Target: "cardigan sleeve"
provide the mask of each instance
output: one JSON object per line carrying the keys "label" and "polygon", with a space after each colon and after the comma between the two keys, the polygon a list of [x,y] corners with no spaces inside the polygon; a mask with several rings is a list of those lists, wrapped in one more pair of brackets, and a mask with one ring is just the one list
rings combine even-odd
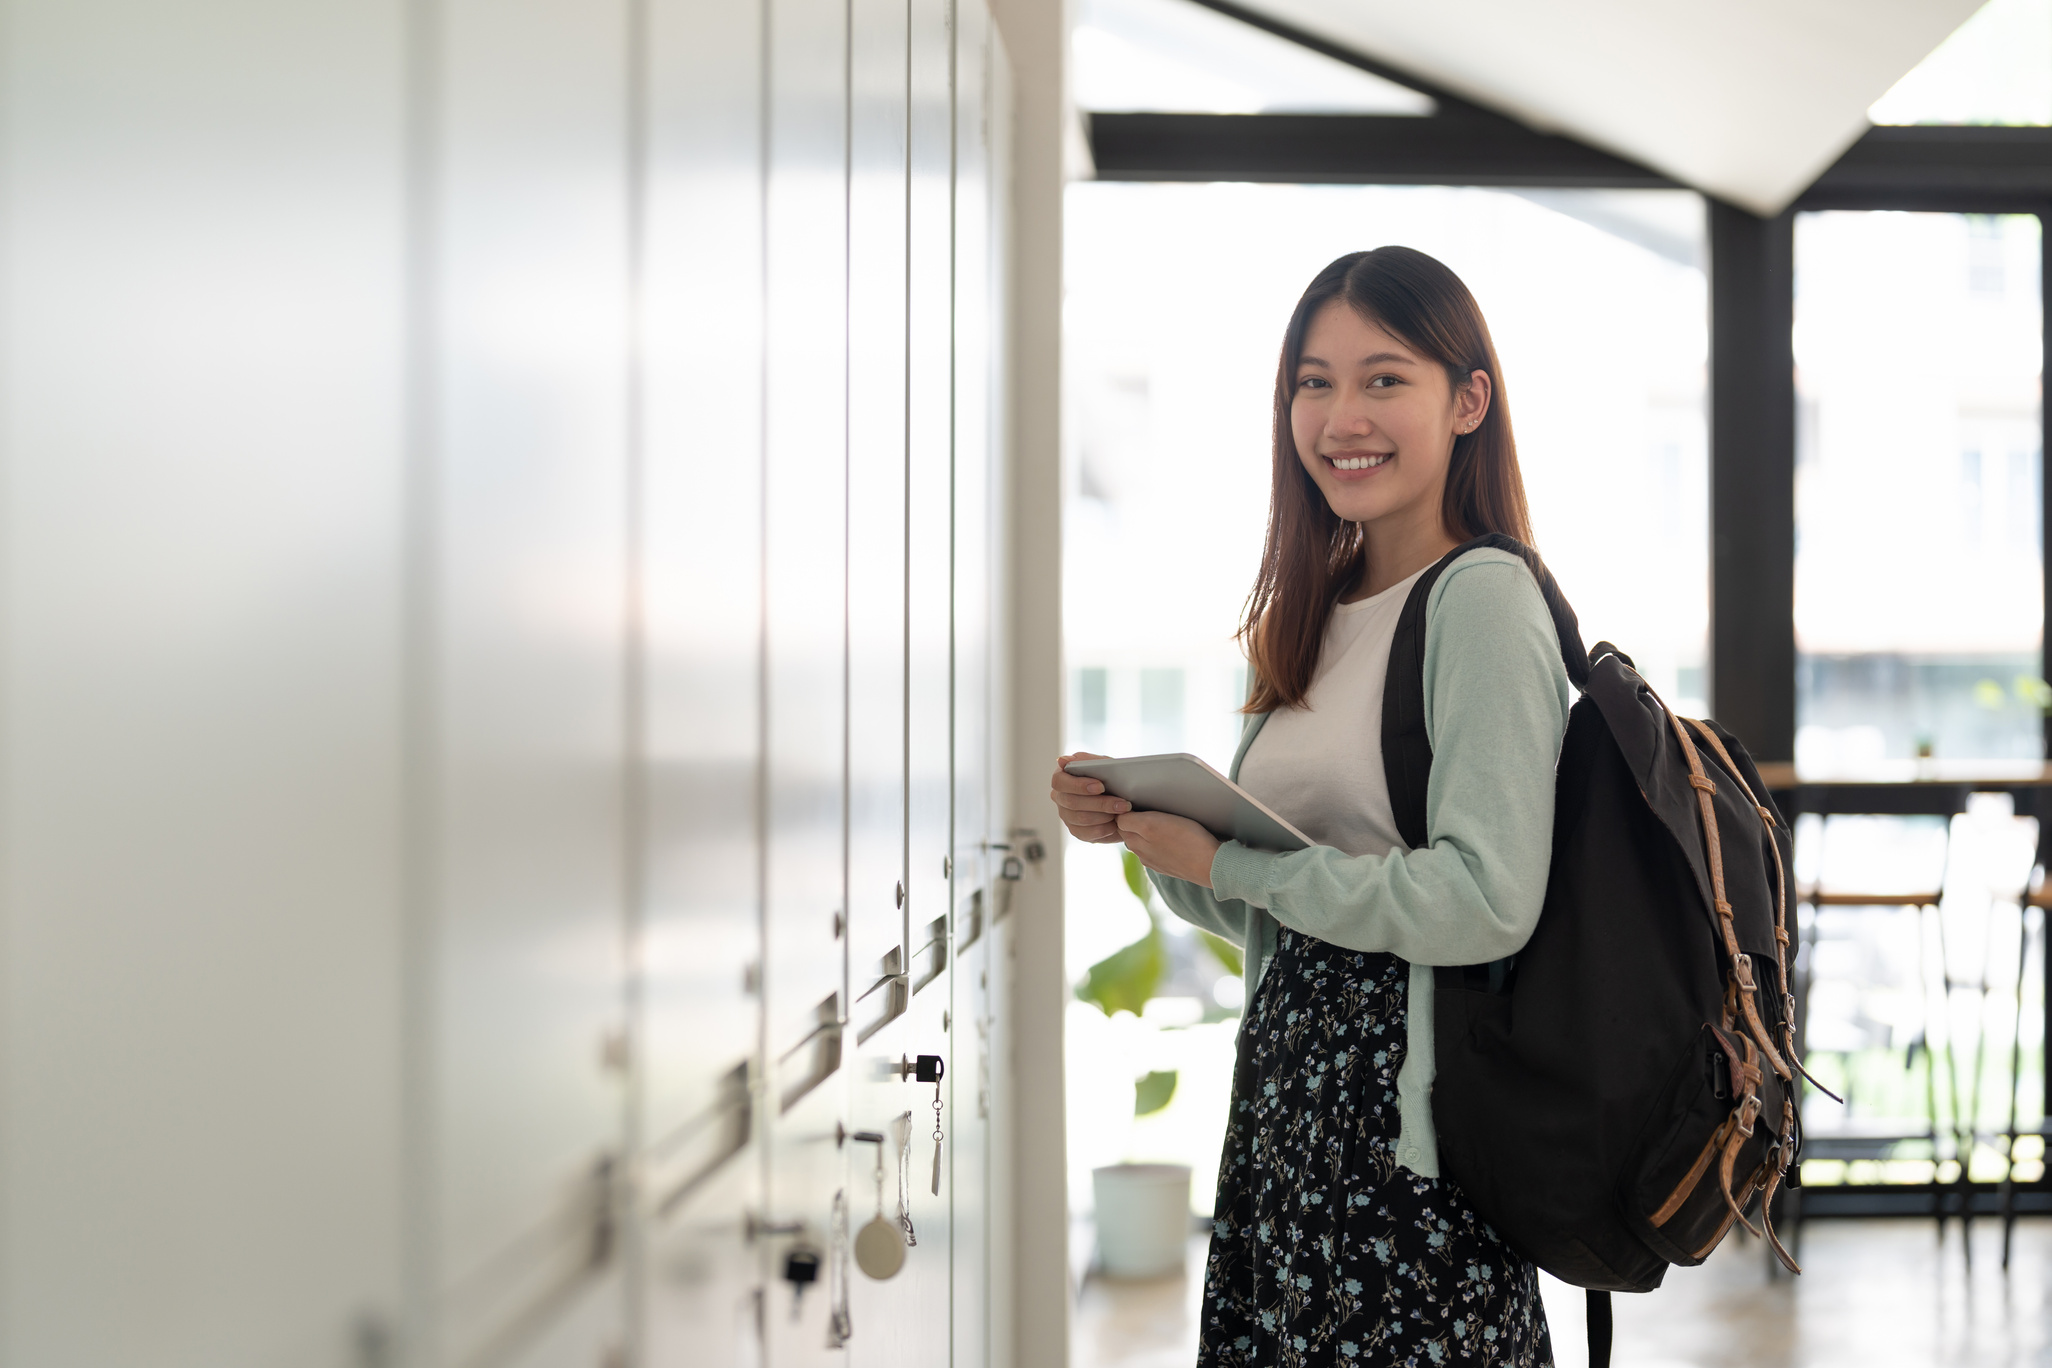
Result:
{"label": "cardigan sleeve", "polygon": [[1245,950],[1251,910],[1246,902],[1236,899],[1223,899],[1201,885],[1149,870],[1148,875],[1165,903],[1177,917],[1201,929],[1218,935]]}
{"label": "cardigan sleeve", "polygon": [[1210,874],[1216,900],[1266,908],[1277,922],[1346,949],[1391,952],[1417,965],[1486,963],[1520,951],[1537,923],[1550,865],[1555,768],[1571,702],[1571,690],[1545,603],[1524,563],[1503,552],[1481,551],[1462,558],[1444,572],[1428,606],[1425,666],[1427,732],[1435,754],[1427,790],[1427,846],[1380,856],[1349,856],[1330,846],[1277,854],[1226,841],[1216,853]]}

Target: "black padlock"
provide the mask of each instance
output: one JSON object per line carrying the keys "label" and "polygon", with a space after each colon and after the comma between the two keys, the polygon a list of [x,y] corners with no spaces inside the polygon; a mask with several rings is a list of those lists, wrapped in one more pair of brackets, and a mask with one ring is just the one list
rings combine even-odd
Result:
{"label": "black padlock", "polygon": [[783,1277],[793,1287],[791,1315],[792,1323],[798,1323],[802,1313],[803,1298],[808,1288],[818,1281],[822,1259],[819,1252],[800,1244],[786,1253],[783,1268]]}
{"label": "black padlock", "polygon": [[801,1291],[818,1280],[821,1258],[817,1252],[805,1247],[796,1247],[786,1254],[783,1277]]}
{"label": "black padlock", "polygon": [[938,1083],[944,1075],[945,1067],[942,1057],[935,1055],[917,1055],[915,1078],[920,1083]]}

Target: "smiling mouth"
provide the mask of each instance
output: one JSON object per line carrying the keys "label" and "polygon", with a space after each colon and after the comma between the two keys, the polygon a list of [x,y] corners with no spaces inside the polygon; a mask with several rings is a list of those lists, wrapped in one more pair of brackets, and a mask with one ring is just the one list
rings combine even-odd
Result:
{"label": "smiling mouth", "polygon": [[1339,457],[1329,456],[1325,458],[1336,470],[1350,471],[1372,469],[1383,465],[1393,457],[1393,452]]}

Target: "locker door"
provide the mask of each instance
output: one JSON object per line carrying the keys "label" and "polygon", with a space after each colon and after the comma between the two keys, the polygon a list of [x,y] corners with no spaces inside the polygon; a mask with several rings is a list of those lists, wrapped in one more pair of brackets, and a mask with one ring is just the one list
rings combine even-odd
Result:
{"label": "locker door", "polygon": [[[951,7],[947,0],[910,0],[910,398],[909,783],[910,789],[908,950],[912,997],[904,1034],[906,1054],[935,1053],[955,1064],[954,1041],[943,1028],[949,1004],[951,821],[951,606],[952,579],[951,468],[951,230],[952,96]],[[902,1277],[931,1330],[904,1361],[913,1368],[946,1363],[945,1319],[935,1311],[948,1305],[949,1247],[945,1168],[941,1198],[931,1194],[933,1089],[910,1087],[903,1107],[913,1112],[911,1207],[921,1242]]]}
{"label": "locker door", "polygon": [[[846,11],[842,0],[777,0],[769,11],[765,532],[767,803],[765,1010],[769,1101],[768,1178],[764,1214],[771,1226],[800,1222],[803,1234],[765,1236],[766,1255],[779,1272],[797,1240],[824,1252],[832,1204],[844,1167],[836,1133],[846,1120],[843,1025],[847,1003],[844,946],[837,923],[844,910],[846,538]],[[769,1361],[779,1367],[828,1362],[826,1289],[798,1290],[778,1277],[770,1284],[766,1318]]]}
{"label": "locker door", "polygon": [[762,369],[762,60],[760,0],[654,0],[648,18],[642,353],[643,457],[641,536],[644,671],[640,1069],[642,1174],[639,1190],[640,1356],[646,1368],[729,1368],[758,1361],[756,1302],[765,1260],[747,1240],[746,1214],[761,1205],[759,1003],[749,986],[761,956]]}
{"label": "locker door", "polygon": [[622,1138],[623,1082],[612,1041],[623,1024],[622,679],[625,464],[624,9],[557,0],[453,0],[440,11],[437,465],[433,647],[427,655],[436,746],[432,812],[433,1002],[428,1022],[432,1108],[425,1122],[438,1347],[424,1362],[520,1361],[579,1368],[596,1363],[621,1332],[607,1230]]}
{"label": "locker door", "polygon": [[950,849],[952,523],[951,416],[951,70],[949,0],[911,0],[911,137],[909,327],[909,692],[910,923],[914,950],[930,945],[925,929],[947,915],[948,858]]}
{"label": "locker door", "polygon": [[859,1043],[866,1045],[900,1016],[906,1003],[904,952],[906,451],[905,443],[906,115],[906,27],[903,0],[856,0],[850,7],[853,31],[849,206],[849,752],[849,854],[851,1025]]}
{"label": "locker door", "polygon": [[6,813],[0,913],[0,1363],[26,1368],[233,1368],[347,1361],[359,1326],[399,1324],[404,952],[400,737],[405,546],[404,13],[331,0],[254,10],[231,0],[14,0],[0,22],[6,133],[0,147],[0,374],[0,548],[0,698]]}
{"label": "locker door", "polygon": [[[850,838],[851,1130],[885,1136],[885,1145],[849,1145],[847,1185],[852,1230],[858,1230],[881,1210],[895,1220],[901,1168],[892,1121],[916,1106],[919,1088],[895,1075],[889,1066],[923,1047],[908,1034],[914,968],[907,963],[906,769],[907,719],[907,149],[909,30],[905,0],[852,0],[850,220]],[[903,1274],[878,1283],[857,1272],[853,1278],[851,1364],[885,1366],[905,1362],[931,1318],[910,1296],[916,1280]],[[923,1259],[930,1232],[915,1224],[920,1243],[907,1256]],[[884,1170],[881,1199],[875,1174],[879,1158]]]}
{"label": "locker door", "polygon": [[981,889],[997,867],[988,827],[990,598],[992,590],[992,503],[989,386],[989,207],[983,95],[988,20],[979,0],[957,0],[953,330],[954,707],[955,877],[958,909],[970,891]]}
{"label": "locker door", "polygon": [[1003,852],[991,847],[1003,838],[990,827],[991,638],[994,543],[990,382],[991,273],[987,96],[988,18],[981,0],[958,0],[956,9],[954,351],[954,885],[952,896],[957,957],[953,987],[956,1049],[962,1067],[954,1074],[952,1143],[954,1220],[953,1347],[955,1368],[979,1368],[986,1360],[986,1261],[989,1103],[987,931]]}

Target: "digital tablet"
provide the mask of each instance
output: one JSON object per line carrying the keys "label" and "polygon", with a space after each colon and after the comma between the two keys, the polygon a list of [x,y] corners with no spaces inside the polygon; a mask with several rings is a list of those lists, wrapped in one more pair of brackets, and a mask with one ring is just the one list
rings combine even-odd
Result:
{"label": "digital tablet", "polygon": [[1185,753],[1136,757],[1077,760],[1066,766],[1067,773],[1101,781],[1109,794],[1129,801],[1135,810],[1165,812],[1193,819],[1221,840],[1236,840],[1249,847],[1286,852],[1308,847],[1315,843],[1264,804],[1198,757]]}

